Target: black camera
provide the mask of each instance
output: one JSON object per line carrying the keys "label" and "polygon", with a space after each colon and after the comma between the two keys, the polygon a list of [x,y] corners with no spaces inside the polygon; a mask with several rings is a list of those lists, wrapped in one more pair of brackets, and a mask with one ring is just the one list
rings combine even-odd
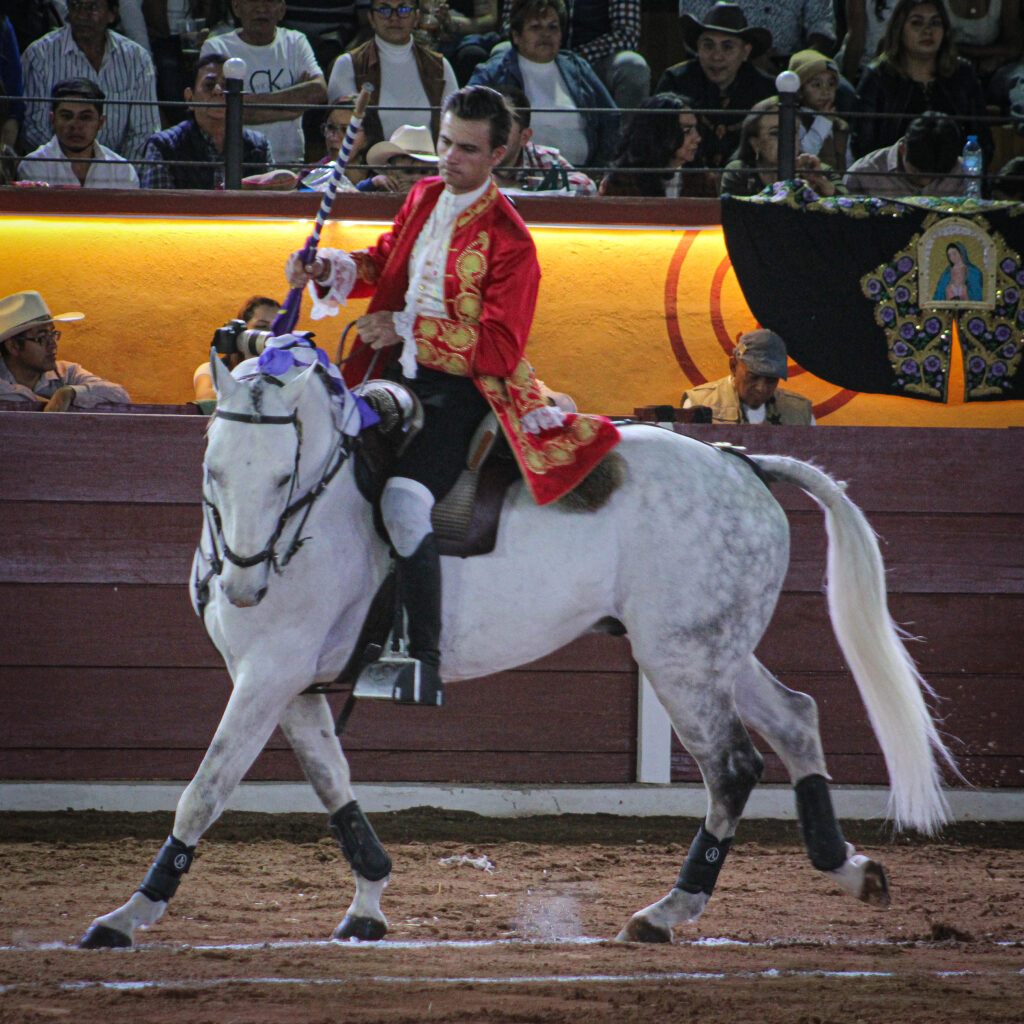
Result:
{"label": "black camera", "polygon": [[217,353],[222,356],[237,353],[246,359],[258,356],[262,353],[268,340],[273,336],[272,332],[248,329],[244,321],[239,319],[233,319],[223,326],[215,330],[212,344]]}

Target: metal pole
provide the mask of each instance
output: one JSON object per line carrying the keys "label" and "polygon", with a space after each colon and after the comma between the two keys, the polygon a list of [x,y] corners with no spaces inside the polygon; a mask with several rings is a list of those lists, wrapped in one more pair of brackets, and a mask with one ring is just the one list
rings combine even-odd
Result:
{"label": "metal pole", "polygon": [[779,120],[778,179],[782,181],[793,180],[796,176],[795,164],[797,101],[796,92],[800,85],[799,77],[793,72],[785,71],[776,76],[776,85],[780,103]]}
{"label": "metal pole", "polygon": [[232,58],[224,63],[224,71],[226,95],[224,155],[225,165],[225,188],[233,190],[241,189],[243,153],[243,81],[245,74],[245,62],[239,58]]}

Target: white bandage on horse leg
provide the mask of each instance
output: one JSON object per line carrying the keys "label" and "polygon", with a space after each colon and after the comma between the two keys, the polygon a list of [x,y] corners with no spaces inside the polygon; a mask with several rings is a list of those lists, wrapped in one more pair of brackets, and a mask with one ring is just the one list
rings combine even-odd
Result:
{"label": "white bandage on horse leg", "polygon": [[432,532],[431,512],[434,504],[433,496],[428,488],[420,482],[404,477],[393,477],[386,483],[381,500],[381,514],[390,539],[399,556],[405,558],[415,553],[424,538]]}

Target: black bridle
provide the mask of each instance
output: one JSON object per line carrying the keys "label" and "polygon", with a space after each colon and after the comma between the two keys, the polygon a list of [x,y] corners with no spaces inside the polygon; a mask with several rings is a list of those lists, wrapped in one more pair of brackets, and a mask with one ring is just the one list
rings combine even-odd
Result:
{"label": "black bridle", "polygon": [[[287,501],[268,540],[260,551],[251,555],[241,555],[231,549],[224,538],[221,516],[218,507],[209,495],[204,482],[203,499],[204,516],[211,540],[211,551],[202,553],[210,568],[203,578],[194,580],[201,615],[209,598],[209,582],[221,573],[226,561],[241,568],[249,568],[266,562],[279,574],[309,537],[302,537],[302,531],[315,503],[354,451],[354,441],[334,424],[335,440],[316,483],[297,498],[295,493],[299,478],[302,449],[302,424],[295,411],[288,415],[267,415],[257,411],[250,413],[230,412],[217,408],[210,417],[255,425],[292,425],[296,433],[295,457]],[[282,555],[278,555],[277,546],[290,521],[300,517],[290,542]],[[274,377],[261,375],[265,381],[279,386],[280,382]]]}

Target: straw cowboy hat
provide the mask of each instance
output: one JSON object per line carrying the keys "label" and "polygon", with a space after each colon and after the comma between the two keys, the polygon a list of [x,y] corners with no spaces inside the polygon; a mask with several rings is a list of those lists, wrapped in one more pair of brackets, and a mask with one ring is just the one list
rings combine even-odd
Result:
{"label": "straw cowboy hat", "polygon": [[35,291],[24,291],[0,299],[0,342],[34,326],[57,321],[61,322],[83,320],[85,315],[79,312],[69,312],[53,316],[41,295]]}
{"label": "straw cowboy hat", "polygon": [[438,159],[432,135],[426,126],[403,125],[393,132],[389,140],[377,143],[368,150],[366,161],[368,165],[384,165],[392,158],[399,155],[406,155],[425,162],[437,163]]}
{"label": "straw cowboy hat", "polygon": [[699,22],[693,15],[685,14],[681,17],[681,26],[685,44],[690,51],[696,53],[699,36],[707,30],[737,36],[751,45],[750,59],[754,59],[769,49],[772,43],[771,33],[765,28],[749,26],[743,10],[736,3],[718,2],[704,16],[703,22]]}

